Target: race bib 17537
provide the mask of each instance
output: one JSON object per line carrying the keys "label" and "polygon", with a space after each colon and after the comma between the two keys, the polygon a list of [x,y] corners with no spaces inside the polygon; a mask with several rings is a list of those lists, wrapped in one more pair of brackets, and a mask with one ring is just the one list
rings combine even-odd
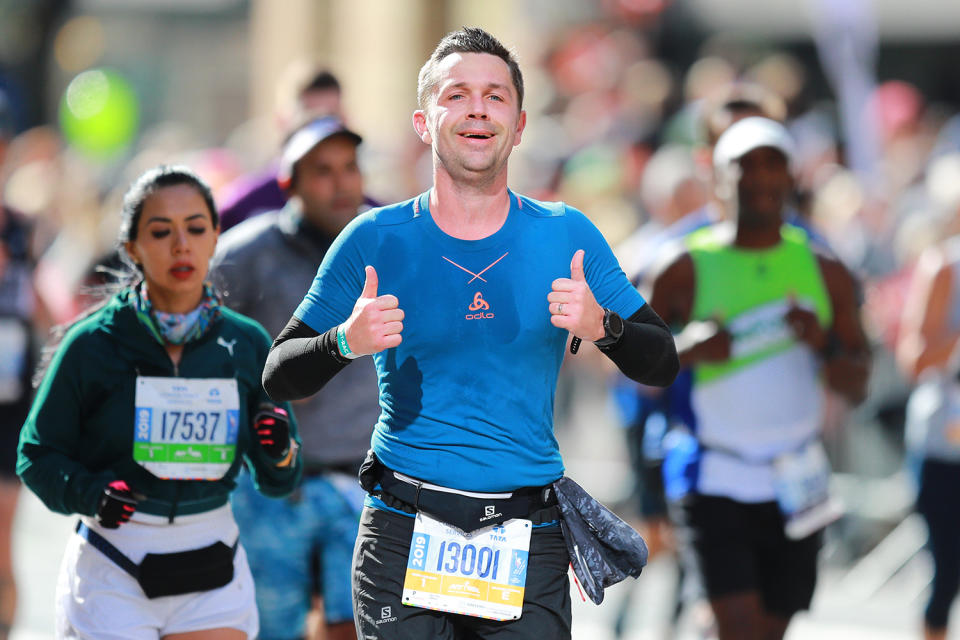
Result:
{"label": "race bib 17537", "polygon": [[227,378],[195,379],[140,376],[136,382],[133,455],[136,462],[158,477],[168,479],[218,480],[224,476],[235,459],[239,420],[239,394],[236,380]]}

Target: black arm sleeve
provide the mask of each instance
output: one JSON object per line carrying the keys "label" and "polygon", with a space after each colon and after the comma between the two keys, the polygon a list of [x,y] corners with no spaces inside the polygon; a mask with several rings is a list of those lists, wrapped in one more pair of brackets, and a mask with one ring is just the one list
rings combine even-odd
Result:
{"label": "black arm sleeve", "polygon": [[267,358],[262,378],[263,387],[272,400],[279,402],[300,399],[315,393],[321,388],[351,361],[339,355],[336,338],[337,326],[321,335],[296,317],[292,317],[273,343]]}
{"label": "black arm sleeve", "polygon": [[620,340],[614,345],[601,349],[617,366],[626,376],[637,382],[655,386],[666,386],[671,385],[679,371],[679,362],[674,339],[668,327],[648,304],[644,304],[637,312],[624,321],[624,331]]}

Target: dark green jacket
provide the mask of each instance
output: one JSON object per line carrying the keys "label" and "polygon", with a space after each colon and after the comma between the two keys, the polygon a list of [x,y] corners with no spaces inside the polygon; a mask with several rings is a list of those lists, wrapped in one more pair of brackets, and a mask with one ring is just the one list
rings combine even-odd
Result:
{"label": "dark green jacket", "polygon": [[[46,372],[21,433],[17,473],[53,512],[94,515],[104,486],[118,478],[148,498],[137,505],[140,512],[162,515],[199,513],[225,504],[243,460],[247,460],[257,488],[266,495],[282,496],[292,492],[303,469],[299,457],[293,466],[278,469],[262,450],[248,427],[260,402],[271,402],[261,386],[262,370],[271,342],[263,328],[253,320],[222,307],[222,316],[214,322],[204,336],[186,344],[176,369],[165,350],[139,321],[128,299],[131,293],[127,289],[110,299],[105,306],[68,329]],[[226,475],[218,481],[164,480],[155,476],[132,460],[134,420],[135,382],[138,375],[195,378],[237,378],[240,406],[237,457]],[[291,425],[292,436],[299,442],[295,423]]]}

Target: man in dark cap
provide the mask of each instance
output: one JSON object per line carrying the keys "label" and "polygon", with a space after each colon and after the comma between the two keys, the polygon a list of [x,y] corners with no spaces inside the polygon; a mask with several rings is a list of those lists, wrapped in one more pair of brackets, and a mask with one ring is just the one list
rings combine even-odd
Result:
{"label": "man in dark cap", "polygon": [[[310,398],[293,406],[303,439],[304,481],[294,497],[283,501],[261,498],[247,476],[240,478],[233,505],[255,580],[263,640],[285,640],[304,636],[304,627],[313,589],[323,595],[327,639],[355,638],[350,591],[350,566],[364,496],[355,478],[379,414],[376,371],[369,359]],[[363,179],[357,163],[357,148],[362,139],[333,115],[306,121],[287,138],[279,163],[277,183],[290,198],[284,208],[249,219],[221,235],[213,271],[228,306],[259,321],[271,335],[277,335],[289,319],[289,310],[299,304],[334,237],[357,215],[363,205]]]}

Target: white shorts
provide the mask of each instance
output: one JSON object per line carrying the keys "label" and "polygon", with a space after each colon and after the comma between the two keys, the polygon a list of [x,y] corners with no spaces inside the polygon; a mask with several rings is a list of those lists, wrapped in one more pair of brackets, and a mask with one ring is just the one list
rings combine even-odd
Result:
{"label": "white shorts", "polygon": [[[82,537],[76,534],[69,541],[61,566],[56,592],[56,638],[111,640],[156,640],[170,634],[218,628],[233,628],[246,632],[249,639],[256,638],[259,628],[253,581],[243,547],[239,545],[234,558],[234,577],[230,583],[214,590],[148,599],[136,580]],[[204,547],[219,541],[231,546],[237,541],[238,532],[230,507],[226,506],[205,513],[180,517],[172,525],[163,517],[135,513],[131,521],[115,529],[102,529],[90,518],[83,518],[84,523],[105,538],[135,563],[139,563],[147,553],[169,553]]]}

